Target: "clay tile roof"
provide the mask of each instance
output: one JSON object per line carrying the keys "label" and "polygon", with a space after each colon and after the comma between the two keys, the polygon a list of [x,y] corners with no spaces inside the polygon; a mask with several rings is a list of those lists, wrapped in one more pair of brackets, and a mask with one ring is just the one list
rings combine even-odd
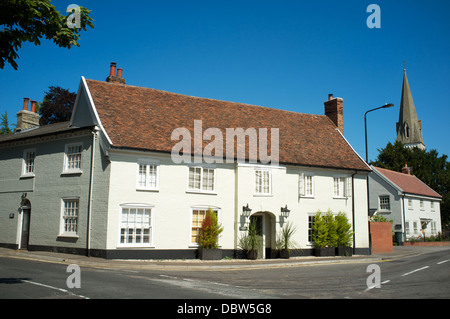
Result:
{"label": "clay tile roof", "polygon": [[415,176],[386,169],[375,167],[376,170],[393,183],[405,193],[420,195],[438,198],[442,198],[443,197],[428,186]]}
{"label": "clay tile roof", "polygon": [[[194,137],[194,120],[201,120],[203,132],[209,128],[219,128],[223,134],[225,155],[226,128],[266,128],[270,137],[270,128],[279,128],[279,163],[324,167],[352,169],[371,171],[368,167],[336,129],[335,125],[324,115],[311,115],[258,106],[183,95],[154,89],[90,80],[86,80],[101,122],[112,142],[114,147],[119,147],[157,151],[170,152],[175,144],[180,141],[171,141],[172,131],[177,128],[186,127]],[[267,150],[270,156],[270,145]],[[211,142],[206,141],[203,146]]]}

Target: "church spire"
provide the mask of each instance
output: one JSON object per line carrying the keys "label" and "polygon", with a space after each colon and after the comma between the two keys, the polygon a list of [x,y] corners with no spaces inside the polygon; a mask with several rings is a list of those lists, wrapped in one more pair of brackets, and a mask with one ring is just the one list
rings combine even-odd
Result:
{"label": "church spire", "polygon": [[418,147],[421,149],[425,149],[422,136],[422,123],[418,119],[409,84],[406,73],[406,69],[404,69],[403,83],[401,100],[400,109],[399,120],[396,125],[397,135],[397,141],[401,141],[406,147]]}

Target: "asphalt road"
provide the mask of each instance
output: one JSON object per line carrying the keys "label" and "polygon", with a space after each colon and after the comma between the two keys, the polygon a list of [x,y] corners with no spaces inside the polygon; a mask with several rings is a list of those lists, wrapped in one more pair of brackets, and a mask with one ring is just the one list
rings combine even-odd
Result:
{"label": "asphalt road", "polygon": [[[0,299],[173,299],[180,300],[207,299],[225,300],[230,299],[251,300],[315,298],[364,299],[381,298],[385,299],[398,298],[426,299],[433,298],[450,299],[450,248],[371,264],[367,263],[326,264],[283,268],[256,269],[210,270],[206,271],[116,270],[85,267],[80,268],[79,277],[74,277],[77,272],[67,272],[67,265],[59,263],[41,262],[5,257],[0,257]],[[81,288],[68,287],[77,282]]]}

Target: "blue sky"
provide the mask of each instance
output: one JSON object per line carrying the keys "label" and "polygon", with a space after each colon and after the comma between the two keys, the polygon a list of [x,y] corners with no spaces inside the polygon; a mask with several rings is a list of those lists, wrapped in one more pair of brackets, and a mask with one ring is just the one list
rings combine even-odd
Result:
{"label": "blue sky", "polygon": [[[81,34],[80,47],[63,49],[44,39],[39,47],[26,42],[19,51],[19,71],[7,65],[0,73],[0,115],[7,111],[11,123],[15,123],[17,111],[21,110],[24,96],[41,102],[49,86],[59,86],[76,92],[81,77],[104,81],[109,74],[110,61],[115,61],[121,67],[128,84],[158,89],[195,96],[253,104],[312,114],[324,114],[323,104],[329,93],[344,99],[344,132],[347,139],[361,157],[365,157],[363,114],[368,110],[389,103],[394,103],[394,108],[380,110],[368,114],[369,160],[375,159],[379,149],[396,139],[395,125],[398,120],[404,61],[417,112],[423,124],[423,136],[427,149],[435,149],[441,154],[450,154],[450,146],[447,133],[450,115],[449,101],[450,47],[450,1],[444,0],[417,1],[411,0],[344,0],[298,1],[240,0],[140,1],[60,0],[51,2],[62,12],[71,2],[91,9],[95,27]],[[381,29],[369,29],[365,23],[370,14],[365,11],[371,3],[378,4],[381,10]]]}

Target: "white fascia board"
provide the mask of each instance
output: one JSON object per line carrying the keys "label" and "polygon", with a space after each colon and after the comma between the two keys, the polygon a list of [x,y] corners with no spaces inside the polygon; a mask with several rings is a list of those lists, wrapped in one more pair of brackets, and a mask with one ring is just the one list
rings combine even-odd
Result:
{"label": "white fascia board", "polygon": [[88,86],[86,80],[84,76],[81,77],[82,80],[81,83],[82,83],[87,96],[89,101],[90,107],[92,111],[98,126],[99,126],[102,132],[110,145],[111,146],[113,145],[112,140],[111,140],[102,124],[94,103],[93,99]]}
{"label": "white fascia board", "polygon": [[349,146],[352,150],[362,161],[367,167],[370,170],[372,170],[372,167],[367,163],[366,162],[355,150],[345,137],[342,133],[338,128],[336,128],[336,132],[337,130],[341,136],[344,140]]}

